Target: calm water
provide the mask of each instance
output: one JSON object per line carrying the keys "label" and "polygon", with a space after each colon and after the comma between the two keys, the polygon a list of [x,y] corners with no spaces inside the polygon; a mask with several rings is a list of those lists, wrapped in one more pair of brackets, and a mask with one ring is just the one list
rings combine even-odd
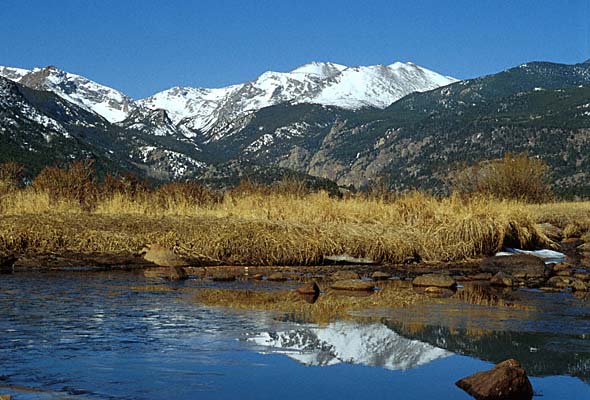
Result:
{"label": "calm water", "polygon": [[[532,376],[533,388],[546,399],[590,399],[590,306],[567,295],[548,296],[533,292],[518,293],[524,300],[536,305],[536,311],[486,310],[478,307],[432,306],[393,312],[387,311],[372,313],[370,322],[342,322],[321,326],[287,322],[267,313],[240,313],[203,307],[191,300],[186,291],[148,292],[129,288],[149,284],[145,279],[129,273],[103,274],[62,273],[58,274],[19,274],[0,277],[0,394],[12,394],[15,399],[149,399],[162,398],[185,399],[341,399],[374,398],[424,399],[428,398],[469,399],[453,382],[478,370],[490,368],[493,363],[512,356],[522,361]],[[197,282],[187,282],[179,286],[196,286]]]}

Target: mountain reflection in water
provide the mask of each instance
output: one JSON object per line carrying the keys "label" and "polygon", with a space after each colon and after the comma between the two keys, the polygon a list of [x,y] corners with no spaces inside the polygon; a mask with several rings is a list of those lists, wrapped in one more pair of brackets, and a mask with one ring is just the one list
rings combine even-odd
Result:
{"label": "mountain reflection in water", "polygon": [[[590,385],[563,374],[572,374],[585,380],[588,375],[588,347],[584,334],[590,332],[588,310],[571,301],[571,297],[552,296],[535,311],[521,313],[495,308],[486,314],[463,305],[450,312],[424,306],[386,312],[366,320],[336,322],[326,325],[301,324],[282,319],[280,315],[261,312],[237,312],[227,309],[206,307],[194,301],[194,291],[199,281],[155,284],[133,273],[78,274],[80,273],[3,275],[0,285],[0,395],[11,394],[15,400],[76,398],[97,400],[173,398],[177,400],[210,399],[294,400],[304,398],[387,398],[420,399],[437,398],[470,400],[469,396],[454,385],[455,381],[476,371],[491,368],[491,362],[509,355],[521,359],[531,372],[533,387],[547,399],[590,399]],[[546,374],[556,375],[543,378],[533,376]]]}
{"label": "mountain reflection in water", "polygon": [[448,357],[450,353],[442,349],[420,341],[405,338],[381,323],[366,324],[347,322],[337,322],[324,326],[311,326],[280,332],[265,332],[247,339],[257,344],[268,347],[271,352],[285,354],[291,358],[306,365],[324,366],[342,363],[357,364],[382,367],[391,370],[404,370],[417,367],[439,358]]}

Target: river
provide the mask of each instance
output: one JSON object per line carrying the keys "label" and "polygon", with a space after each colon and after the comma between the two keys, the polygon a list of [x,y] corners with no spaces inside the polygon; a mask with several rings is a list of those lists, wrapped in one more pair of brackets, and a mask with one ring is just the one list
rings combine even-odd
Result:
{"label": "river", "polygon": [[[535,391],[545,399],[590,399],[590,305],[567,294],[544,294],[533,291],[519,293],[523,300],[534,306],[534,311],[508,311],[475,306],[435,305],[362,313],[354,320],[321,325],[290,321],[275,314],[260,312],[241,312],[205,307],[195,302],[188,290],[142,290],[150,282],[138,275],[126,272],[108,273],[59,272],[55,273],[22,273],[0,276],[0,394],[10,394],[15,399],[290,399],[314,398],[319,399],[393,398],[404,399],[470,399],[453,383],[458,379],[484,369],[505,358],[518,358],[528,371]],[[163,289],[195,287],[199,282],[163,284]]]}

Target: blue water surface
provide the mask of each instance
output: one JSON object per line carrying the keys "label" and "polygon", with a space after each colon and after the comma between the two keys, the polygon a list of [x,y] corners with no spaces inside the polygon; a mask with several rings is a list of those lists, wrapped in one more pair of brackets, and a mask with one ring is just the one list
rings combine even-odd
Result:
{"label": "blue water surface", "polygon": [[[239,313],[228,310],[204,307],[193,300],[190,291],[142,291],[135,288],[152,283],[135,274],[122,272],[87,274],[62,272],[58,274],[17,274],[0,276],[0,394],[11,394],[14,399],[229,399],[386,399],[467,399],[471,398],[454,385],[455,381],[474,372],[492,367],[494,362],[487,351],[477,349],[517,341],[539,340],[533,329],[525,336],[506,337],[511,332],[492,335],[482,343],[481,338],[470,339],[468,334],[447,349],[442,342],[449,342],[445,329],[424,330],[421,337],[411,337],[398,328],[399,321],[343,322],[321,326],[287,322],[273,314],[257,312]],[[578,332],[564,337],[562,332],[544,332],[541,339],[551,341],[553,334],[558,343],[575,343],[574,349],[548,354],[547,359],[533,357],[530,362],[552,364],[551,357],[559,358],[556,369],[539,369],[540,377],[531,377],[535,391],[546,399],[590,399],[590,386],[586,381],[590,368],[586,363],[590,345]],[[559,371],[559,364],[565,369],[574,364],[579,365],[577,369]]]}

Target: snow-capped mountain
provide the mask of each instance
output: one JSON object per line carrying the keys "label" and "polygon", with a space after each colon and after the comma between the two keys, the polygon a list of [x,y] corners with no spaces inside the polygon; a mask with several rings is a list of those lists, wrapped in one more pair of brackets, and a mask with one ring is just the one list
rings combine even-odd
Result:
{"label": "snow-capped mountain", "polygon": [[289,72],[266,72],[254,80],[243,84],[217,89],[183,88],[177,87],[156,94],[138,102],[142,106],[153,109],[161,108],[167,110],[174,122],[180,124],[193,131],[207,132],[217,123],[230,121],[266,107],[282,103],[314,103],[345,108],[351,110],[367,107],[383,108],[410,93],[425,91],[456,82],[456,79],[439,74],[411,63],[395,63],[388,66],[349,67],[337,64],[313,62],[297,68]]}
{"label": "snow-capped mountain", "polygon": [[122,122],[138,109],[165,110],[173,124],[179,128],[179,135],[191,137],[201,134],[211,137],[219,136],[220,127],[229,126],[237,119],[266,107],[284,103],[313,103],[340,107],[351,110],[367,107],[383,108],[411,92],[429,90],[455,82],[454,78],[447,77],[410,63],[395,63],[388,66],[349,67],[333,63],[311,62],[288,72],[266,72],[250,82],[215,89],[184,87],[175,87],[141,100],[134,100],[119,91],[97,83],[84,77],[64,71],[52,66],[30,70],[10,67],[0,67],[0,76],[7,78],[34,89],[50,91],[79,106],[96,113],[112,123]]}
{"label": "snow-capped mountain", "polygon": [[31,71],[12,67],[0,67],[0,76],[13,80],[28,87],[38,90],[50,91],[67,100],[85,109],[93,112],[105,118],[110,122],[118,122],[124,120],[132,110],[136,107],[133,99],[114,89],[97,83],[84,77],[61,70],[53,66],[43,68],[36,68]]}
{"label": "snow-capped mountain", "polygon": [[281,332],[264,332],[247,339],[250,341],[265,348],[274,353],[281,353],[303,364],[320,366],[344,363],[377,366],[391,370],[404,370],[413,368],[453,354],[445,350],[420,341],[407,339],[380,323],[372,324],[365,324],[346,322],[335,322],[324,327],[310,326],[303,326],[299,329]]}

